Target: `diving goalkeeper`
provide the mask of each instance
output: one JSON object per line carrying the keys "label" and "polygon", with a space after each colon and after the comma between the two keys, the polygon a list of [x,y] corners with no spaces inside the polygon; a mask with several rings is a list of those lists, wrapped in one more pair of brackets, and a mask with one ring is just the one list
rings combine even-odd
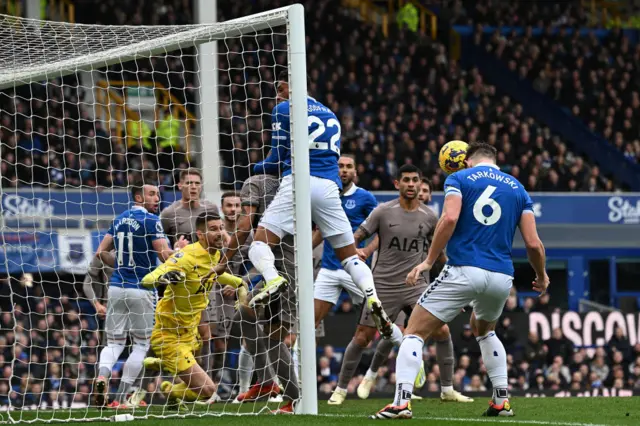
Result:
{"label": "diving goalkeeper", "polygon": [[196,220],[196,231],[198,242],[188,245],[170,258],[163,264],[143,278],[142,283],[145,287],[167,285],[164,295],[156,307],[155,322],[151,338],[151,349],[157,358],[146,358],[144,364],[147,369],[163,369],[181,380],[179,384],[164,381],[160,387],[171,405],[200,400],[208,400],[216,393],[216,386],[210,377],[196,362],[194,352],[199,349],[198,328],[202,312],[209,304],[209,294],[214,284],[229,285],[237,289],[241,287],[239,292],[246,298],[246,289],[241,278],[225,273],[202,278],[220,261],[220,251],[223,247],[226,236],[223,222],[218,214],[210,211],[201,213]]}

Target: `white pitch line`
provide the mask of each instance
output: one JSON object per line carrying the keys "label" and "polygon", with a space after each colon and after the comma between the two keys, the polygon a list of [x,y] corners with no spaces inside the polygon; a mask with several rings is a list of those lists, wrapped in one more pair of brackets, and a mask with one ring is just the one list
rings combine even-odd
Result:
{"label": "white pitch line", "polygon": [[[515,418],[509,419],[503,417],[497,418],[476,418],[478,419],[470,418],[442,417],[414,416],[413,419],[418,420],[444,421],[457,422],[482,423],[492,423],[523,424],[537,425],[560,426],[613,426],[613,425],[573,422],[556,422],[536,420],[519,420]],[[367,416],[344,415],[334,414],[317,414],[321,417],[336,417],[359,418],[366,418]]]}

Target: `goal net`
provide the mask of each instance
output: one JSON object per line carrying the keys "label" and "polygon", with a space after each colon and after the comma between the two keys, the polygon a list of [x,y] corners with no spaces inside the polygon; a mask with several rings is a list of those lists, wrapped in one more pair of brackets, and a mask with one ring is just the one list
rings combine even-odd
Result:
{"label": "goal net", "polygon": [[[316,413],[316,394],[312,296],[311,225],[308,203],[302,203],[308,186],[308,170],[303,9],[297,5],[221,23],[183,26],[99,26],[33,20],[0,15],[0,113],[1,184],[0,319],[0,421],[31,422],[106,419],[122,414],[136,418],[263,413],[295,403],[298,412]],[[205,283],[194,294],[183,281],[152,292],[137,287],[143,276],[163,262],[154,263],[152,239],[160,236],[157,226],[139,236],[109,230],[117,216],[134,217],[133,204],[141,202],[150,215],[142,222],[161,223],[171,248],[184,239],[197,243],[196,216],[215,204],[223,217],[228,245],[245,209],[257,216],[272,197],[278,183],[247,186],[254,164],[264,159],[271,143],[271,112],[277,101],[275,79],[283,71],[289,71],[296,234],[273,249],[276,257],[291,253],[289,271],[305,284],[273,297],[275,303],[251,311],[258,318],[237,322],[239,291],[215,281],[210,295]],[[178,391],[191,355],[215,385]],[[247,257],[247,240],[230,263],[231,271],[252,286],[261,284]],[[162,300],[174,297],[175,316],[164,311],[165,320],[143,322]],[[95,256],[101,240],[112,233],[115,255]],[[177,306],[180,294],[177,285],[188,293],[189,312]],[[159,188],[161,200],[157,210],[148,186]],[[147,344],[152,349],[143,356],[153,358],[135,375]],[[117,271],[129,267],[135,281],[108,267],[111,258]],[[140,255],[153,264],[141,274]],[[198,301],[205,297],[212,301],[203,312]],[[267,336],[280,325],[280,332]]]}

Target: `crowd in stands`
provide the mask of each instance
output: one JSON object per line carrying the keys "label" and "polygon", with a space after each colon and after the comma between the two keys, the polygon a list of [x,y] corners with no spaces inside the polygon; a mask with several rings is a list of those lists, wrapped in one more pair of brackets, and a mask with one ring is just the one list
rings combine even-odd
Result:
{"label": "crowd in stands", "polygon": [[[336,111],[342,126],[342,152],[357,154],[361,185],[372,190],[393,189],[393,172],[405,162],[415,163],[433,180],[435,189],[440,189],[444,178],[437,166],[438,149],[449,139],[486,140],[498,147],[500,167],[517,177],[530,191],[615,191],[615,182],[601,175],[598,166],[590,160],[573,155],[568,144],[542,124],[524,114],[521,107],[485,81],[477,69],[462,69],[441,43],[409,32],[396,31],[386,40],[375,26],[361,23],[337,4],[337,0],[320,0],[307,9],[307,45],[310,93]],[[102,123],[91,119],[87,111],[79,105],[86,91],[73,76],[44,85],[35,84],[0,94],[2,153],[2,186],[31,185],[121,187],[144,169],[146,178],[169,187],[175,182],[170,167],[163,166],[154,137],[155,129],[148,129],[149,147],[131,146]],[[275,103],[274,77],[286,62],[285,33],[275,30],[266,37],[229,37],[220,47],[220,146],[223,163],[223,180],[227,186],[238,186],[249,176],[251,165],[263,158],[270,139],[270,113]],[[622,98],[610,98],[633,81],[633,73],[612,73],[611,93],[588,98],[598,106],[575,105],[576,113],[600,114],[589,123],[635,157],[640,143],[631,137],[636,125],[632,108],[615,108]],[[147,75],[171,88],[173,94],[193,110],[196,94],[193,73],[183,71],[193,68],[194,51],[186,50],[181,54],[154,58],[112,68],[111,73],[122,79]],[[99,24],[184,24],[192,21],[191,0],[168,0],[121,3],[113,1],[100,2]],[[442,10],[452,7],[463,18],[488,24],[547,22],[560,6],[534,2],[532,16],[522,2],[497,7],[489,0],[481,2],[442,2]],[[219,5],[220,21],[280,6],[290,2],[260,0],[253,2],[224,2]],[[576,24],[582,23],[584,14],[577,5],[562,10]],[[574,63],[566,63],[560,81],[565,87],[563,101],[573,92],[566,78]],[[95,15],[85,12],[92,2],[78,4],[78,21],[87,22]],[[186,166],[185,156],[171,158],[177,167]],[[587,86],[592,71],[581,76],[581,85]],[[530,49],[513,47],[509,52],[528,53]],[[627,91],[629,105],[633,107],[633,91]],[[615,80],[619,75],[628,79],[627,83]],[[541,65],[535,65],[530,72],[537,73]],[[625,119],[632,125],[624,131]],[[627,67],[632,59],[625,56]]]}
{"label": "crowd in stands", "polygon": [[531,81],[535,88],[571,110],[573,115],[580,118],[592,131],[601,135],[623,153],[628,160],[640,163],[640,128],[638,123],[640,102],[640,45],[633,46],[620,29],[612,29],[608,35],[600,39],[593,33],[583,36],[566,28],[547,27],[541,36],[533,36],[530,27],[521,35],[514,33],[505,37],[495,33],[489,43],[495,54],[508,63],[512,69]]}

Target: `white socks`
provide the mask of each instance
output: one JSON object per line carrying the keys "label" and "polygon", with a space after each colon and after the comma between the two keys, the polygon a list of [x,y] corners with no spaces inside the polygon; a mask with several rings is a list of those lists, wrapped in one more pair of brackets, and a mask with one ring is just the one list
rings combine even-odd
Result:
{"label": "white socks", "polygon": [[507,365],[506,352],[503,345],[493,331],[486,335],[476,338],[480,347],[483,361],[494,390],[494,403],[501,405],[508,397],[507,392],[508,384]]}
{"label": "white socks", "polygon": [[[115,365],[124,349],[125,349],[124,345],[110,343],[105,347],[103,348],[100,354],[99,363],[99,374],[106,377],[110,376],[113,366]],[[108,370],[108,376],[105,374]]]}
{"label": "white socks", "polygon": [[393,405],[397,406],[401,406],[410,401],[414,385],[414,382],[418,374],[423,361],[422,354],[424,343],[420,337],[413,335],[406,335],[403,340],[398,353],[396,367],[396,393]]}
{"label": "white socks", "polygon": [[134,345],[130,354],[128,358],[123,367],[123,371],[121,381],[128,384],[133,384],[136,379],[139,375],[142,369],[143,365],[144,358],[146,357],[147,349],[145,348],[138,347]]}
{"label": "white socks", "polygon": [[395,345],[399,346],[402,344],[403,336],[404,338],[403,333],[400,329],[396,324],[392,324],[392,334],[390,339]]}
{"label": "white socks", "polygon": [[258,241],[253,241],[249,250],[249,257],[254,267],[263,277],[267,283],[279,276],[279,275],[274,265],[275,261],[274,255],[270,247],[265,243]]}
{"label": "white socks", "polygon": [[366,373],[365,376],[366,379],[371,380],[376,380],[378,375],[378,373],[371,370],[371,368],[369,368]]}
{"label": "white socks", "polygon": [[354,282],[367,298],[372,297],[377,297],[372,273],[367,264],[360,260],[356,254],[340,262],[344,269],[351,277]]}
{"label": "white socks", "polygon": [[254,359],[252,355],[242,345],[239,355],[238,365],[239,387],[240,394],[248,391],[251,384],[251,379],[253,374],[254,364]]}

